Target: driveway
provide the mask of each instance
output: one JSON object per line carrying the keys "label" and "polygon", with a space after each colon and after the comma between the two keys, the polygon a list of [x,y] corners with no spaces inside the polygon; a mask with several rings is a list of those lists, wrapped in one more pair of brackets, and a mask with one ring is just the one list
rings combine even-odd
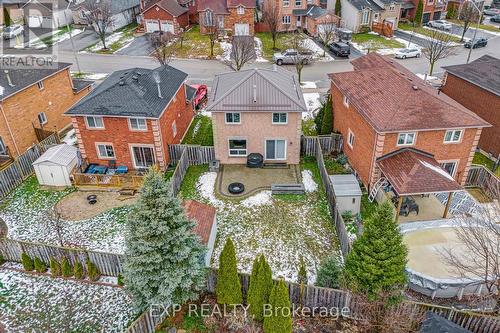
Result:
{"label": "driveway", "polygon": [[116,54],[132,56],[148,56],[151,52],[151,43],[146,35],[145,35],[134,38],[134,39],[128,46],[121,49],[114,53]]}
{"label": "driveway", "polygon": [[[77,35],[72,37],[74,45],[76,50],[80,51],[92,45],[96,44],[100,40],[97,34],[93,29],[85,28],[86,30]],[[57,44],[58,49],[61,51],[72,51],[72,45],[71,40],[68,39]]]}

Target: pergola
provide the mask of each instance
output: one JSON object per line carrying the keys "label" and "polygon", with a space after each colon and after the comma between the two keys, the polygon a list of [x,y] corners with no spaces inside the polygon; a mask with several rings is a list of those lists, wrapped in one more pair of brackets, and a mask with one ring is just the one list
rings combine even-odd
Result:
{"label": "pergola", "polygon": [[454,192],[464,190],[445,169],[441,167],[439,163],[435,160],[433,155],[417,149],[411,148],[403,148],[387,154],[377,159],[376,163],[385,179],[390,183],[394,192],[398,197],[396,212],[396,221],[398,220],[404,196],[410,196],[437,193],[448,193],[448,196],[443,214],[443,218],[447,217],[450,204]]}

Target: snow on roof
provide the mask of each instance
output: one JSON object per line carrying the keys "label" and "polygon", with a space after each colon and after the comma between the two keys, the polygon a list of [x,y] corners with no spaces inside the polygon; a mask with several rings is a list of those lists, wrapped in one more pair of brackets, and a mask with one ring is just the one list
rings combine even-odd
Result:
{"label": "snow on roof", "polygon": [[3,95],[4,91],[5,90],[3,86],[0,86],[0,95]]}
{"label": "snow on roof", "polygon": [[54,164],[66,166],[70,164],[77,156],[77,148],[66,144],[59,144],[61,145],[54,146],[50,148],[36,160],[33,163],[33,165],[40,164],[46,162],[54,163]]}
{"label": "snow on roof", "polygon": [[331,175],[330,177],[334,191],[335,195],[341,197],[350,196],[348,197],[355,196],[361,196],[362,192],[357,179],[353,174],[347,174],[345,175]]}

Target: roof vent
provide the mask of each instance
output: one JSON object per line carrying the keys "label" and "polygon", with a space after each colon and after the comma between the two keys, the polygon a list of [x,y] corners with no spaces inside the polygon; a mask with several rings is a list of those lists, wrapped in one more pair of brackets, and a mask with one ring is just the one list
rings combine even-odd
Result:
{"label": "roof vent", "polygon": [[416,91],[420,89],[419,88],[417,85],[413,85],[412,88],[412,89]]}
{"label": "roof vent", "polygon": [[135,81],[138,81],[138,77],[139,76],[135,75],[133,77],[132,75],[132,79]]}
{"label": "roof vent", "polygon": [[125,84],[126,83],[122,80],[120,80],[119,83],[120,86],[124,86]]}
{"label": "roof vent", "polygon": [[256,103],[257,101],[257,91],[255,83],[253,86],[253,102]]}
{"label": "roof vent", "polygon": [[162,96],[161,89],[160,85],[161,81],[159,73],[156,71],[154,71],[153,74],[153,78],[157,85],[158,95],[158,97],[162,99],[163,98]]}
{"label": "roof vent", "polygon": [[10,87],[14,87],[15,86],[12,82],[11,78],[9,74],[9,71],[8,70],[4,70],[4,72],[6,75],[8,83]]}

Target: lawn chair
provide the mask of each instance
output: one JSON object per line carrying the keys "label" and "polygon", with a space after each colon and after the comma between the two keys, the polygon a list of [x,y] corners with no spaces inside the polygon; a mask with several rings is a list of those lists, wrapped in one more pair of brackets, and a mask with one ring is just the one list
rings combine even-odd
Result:
{"label": "lawn chair", "polygon": [[124,174],[128,173],[128,167],[126,166],[118,166],[116,169],[115,173],[118,174]]}

